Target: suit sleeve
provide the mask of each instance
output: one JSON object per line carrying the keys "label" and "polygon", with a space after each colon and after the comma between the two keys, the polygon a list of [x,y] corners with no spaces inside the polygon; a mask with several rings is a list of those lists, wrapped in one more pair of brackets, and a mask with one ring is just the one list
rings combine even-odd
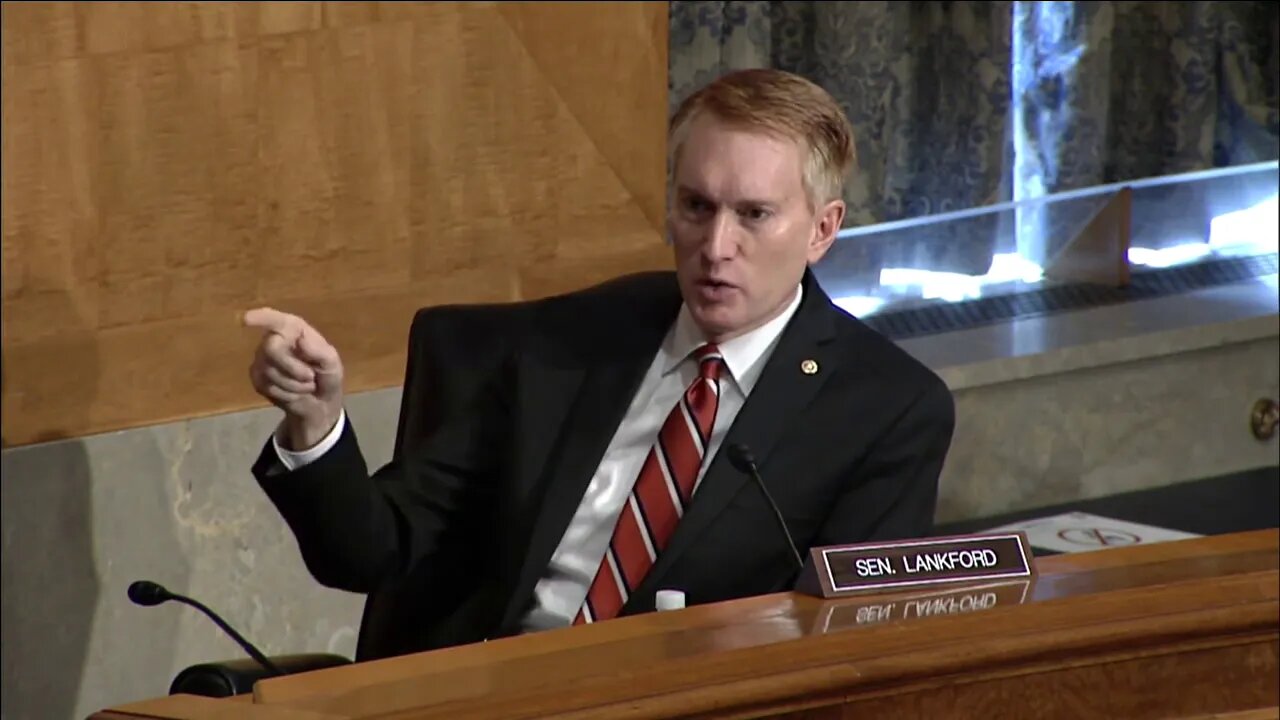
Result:
{"label": "suit sleeve", "polygon": [[[954,399],[941,379],[935,379],[917,396],[887,429],[864,460],[857,467],[847,490],[837,501],[821,530],[815,545],[824,545],[928,536],[932,531],[938,493],[938,480],[953,436],[955,421]],[[849,537],[853,529],[861,530],[858,537]]]}
{"label": "suit sleeve", "polygon": [[507,452],[507,410],[499,371],[480,392],[474,405],[442,422],[413,452],[370,475],[349,414],[340,437],[331,450],[313,462],[290,472],[284,470],[269,440],[253,468],[254,475],[295,536],[305,563],[318,582],[329,587],[362,593],[372,591],[382,579],[399,574],[430,556],[449,532],[493,499],[498,464]]}

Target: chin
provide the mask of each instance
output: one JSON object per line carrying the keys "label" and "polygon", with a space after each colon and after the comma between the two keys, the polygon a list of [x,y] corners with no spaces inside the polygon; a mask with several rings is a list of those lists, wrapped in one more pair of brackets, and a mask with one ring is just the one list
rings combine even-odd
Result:
{"label": "chin", "polygon": [[690,307],[692,317],[705,334],[709,336],[722,336],[734,333],[736,328],[741,325],[741,321],[737,314],[722,306],[704,307]]}

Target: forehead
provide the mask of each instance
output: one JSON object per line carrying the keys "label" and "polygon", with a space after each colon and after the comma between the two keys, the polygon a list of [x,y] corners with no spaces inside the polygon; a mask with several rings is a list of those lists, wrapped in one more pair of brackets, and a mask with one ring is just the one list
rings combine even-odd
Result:
{"label": "forehead", "polygon": [[803,191],[803,154],[799,143],[783,136],[760,130],[731,126],[713,118],[704,117],[693,121],[684,139],[675,173],[677,188],[728,200],[737,198],[782,199]]}

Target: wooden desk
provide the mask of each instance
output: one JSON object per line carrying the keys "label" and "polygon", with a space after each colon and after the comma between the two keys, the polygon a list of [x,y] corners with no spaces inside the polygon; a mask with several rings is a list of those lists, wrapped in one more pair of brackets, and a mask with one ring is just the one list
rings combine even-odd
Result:
{"label": "wooden desk", "polygon": [[179,697],[121,707],[93,716],[102,720],[140,717],[191,720],[236,717],[266,720],[335,720],[339,718],[520,718],[552,716],[578,718],[765,717],[1191,718],[1238,712],[1238,717],[1273,717],[1280,700],[1280,532],[1276,529],[1037,559],[1040,576],[1032,583],[983,586],[962,591],[889,595],[828,601],[787,593],[643,616],[262,681],[250,703],[236,702],[238,714],[221,715],[232,702]]}

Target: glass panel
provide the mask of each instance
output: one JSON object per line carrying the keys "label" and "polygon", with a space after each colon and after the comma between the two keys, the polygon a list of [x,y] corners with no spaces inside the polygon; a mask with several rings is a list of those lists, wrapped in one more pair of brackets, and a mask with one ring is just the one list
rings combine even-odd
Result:
{"label": "glass panel", "polygon": [[1280,163],[1271,162],[1085,189],[1017,202],[843,231],[825,258],[813,270],[833,299],[851,313],[861,317],[938,302],[953,302],[1019,292],[1053,283],[1042,275],[1046,264],[1100,212],[1123,186],[1133,189],[1130,262],[1134,269],[1168,267],[1216,258],[1261,255],[1276,252]]}
{"label": "glass panel", "polygon": [[1135,186],[1132,227],[1133,237],[1129,261],[1136,266],[1167,267],[1214,257],[1251,256],[1277,252],[1278,196],[1280,192],[1280,164],[1274,162],[1184,177],[1184,181],[1155,182],[1142,186]]}

